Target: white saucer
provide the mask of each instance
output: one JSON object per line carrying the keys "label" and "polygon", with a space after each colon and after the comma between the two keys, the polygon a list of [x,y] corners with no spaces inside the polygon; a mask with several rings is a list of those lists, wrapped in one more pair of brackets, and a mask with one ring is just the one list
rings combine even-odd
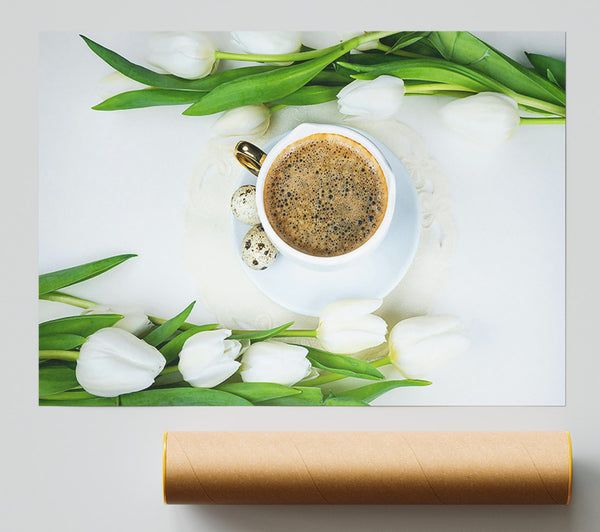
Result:
{"label": "white saucer", "polygon": [[[265,270],[257,271],[246,266],[241,259],[241,243],[250,226],[241,223],[231,215],[232,241],[242,269],[254,285],[269,298],[281,306],[296,313],[309,316],[319,316],[324,307],[333,302],[345,299],[384,298],[400,281],[407,271],[415,255],[419,240],[421,220],[418,196],[411,178],[403,164],[393,152],[383,144],[364,132],[357,130],[375,144],[381,151],[392,168],[396,179],[396,201],[394,215],[386,237],[371,254],[348,265],[327,271],[314,270],[299,264],[281,254],[277,256],[274,264]],[[243,170],[236,186],[256,183],[256,177],[249,172]],[[267,152],[284,135],[280,135],[261,148]]]}

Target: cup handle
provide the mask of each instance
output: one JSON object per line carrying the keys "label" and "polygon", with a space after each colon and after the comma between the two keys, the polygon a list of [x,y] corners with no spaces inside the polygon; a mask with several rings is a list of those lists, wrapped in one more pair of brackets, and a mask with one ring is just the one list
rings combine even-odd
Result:
{"label": "cup handle", "polygon": [[239,163],[256,176],[258,176],[261,166],[267,155],[260,149],[254,145],[246,141],[239,141],[234,150],[234,154]]}

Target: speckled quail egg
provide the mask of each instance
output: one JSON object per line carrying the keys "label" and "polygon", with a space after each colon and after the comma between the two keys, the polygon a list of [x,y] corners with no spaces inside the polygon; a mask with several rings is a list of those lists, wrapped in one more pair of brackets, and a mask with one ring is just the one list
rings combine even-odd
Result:
{"label": "speckled quail egg", "polygon": [[244,263],[249,267],[256,270],[263,270],[273,264],[277,255],[277,250],[264,231],[262,225],[258,224],[251,228],[246,234],[242,242],[242,258]]}
{"label": "speckled quail egg", "polygon": [[231,208],[234,216],[241,222],[248,225],[254,225],[260,222],[257,210],[256,199],[256,187],[253,185],[244,185],[235,191],[231,199]]}

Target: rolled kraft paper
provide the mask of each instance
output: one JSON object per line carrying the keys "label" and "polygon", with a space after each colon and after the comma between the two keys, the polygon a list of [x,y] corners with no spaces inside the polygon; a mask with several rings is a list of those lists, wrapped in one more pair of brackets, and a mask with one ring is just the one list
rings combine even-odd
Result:
{"label": "rolled kraft paper", "polygon": [[189,504],[569,504],[571,489],[571,455],[570,438],[568,432],[167,432],[164,439],[163,476],[165,503]]}

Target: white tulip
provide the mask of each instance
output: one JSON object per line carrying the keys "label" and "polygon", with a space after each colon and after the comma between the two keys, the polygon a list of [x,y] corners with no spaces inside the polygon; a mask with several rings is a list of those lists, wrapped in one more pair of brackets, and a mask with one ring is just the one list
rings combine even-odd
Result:
{"label": "white tulip", "polygon": [[403,80],[394,76],[382,75],[372,80],[356,80],[347,85],[337,94],[339,113],[363,119],[381,120],[391,117],[397,113],[401,105],[405,92],[405,88]]}
{"label": "white tulip", "polygon": [[448,127],[474,141],[488,145],[497,145],[511,137],[520,122],[517,102],[512,98],[504,94],[489,92],[483,92],[461,99],[457,99],[444,106],[440,111],[443,120]]}
{"label": "white tulip", "polygon": [[378,309],[382,303],[381,299],[359,299],[355,300],[344,300],[328,305],[321,314],[316,336],[326,351],[342,354],[349,354],[373,347],[385,342],[385,337],[387,330],[386,322],[381,318],[370,313]]}
{"label": "white tulip", "polygon": [[86,392],[103,397],[113,397],[126,393],[142,390],[152,385],[156,376],[161,372],[165,364],[165,359],[157,349],[123,329],[110,327],[101,329],[89,336],[86,342],[81,347],[76,367],[76,379]]}
{"label": "white tulip", "polygon": [[260,135],[266,132],[269,126],[271,113],[265,105],[260,104],[239,107],[229,110],[223,113],[212,126],[212,130],[218,135],[223,137],[236,136],[241,136],[248,137]]}
{"label": "white tulip", "polygon": [[178,370],[186,381],[195,387],[209,388],[218,385],[235,373],[240,366],[240,362],[234,360],[240,355],[241,343],[235,340],[225,340],[232,332],[226,329],[199,332],[189,338],[184,344],[179,356]]}
{"label": "white tulip", "polygon": [[211,73],[216,65],[215,52],[215,47],[208,37],[198,32],[163,32],[155,35],[149,42],[147,59],[150,64],[164,71],[179,77],[189,79],[196,79],[204,77]]}
{"label": "white tulip", "polygon": [[301,47],[301,33],[293,31],[236,31],[231,33],[234,42],[243,50],[247,53],[259,55],[270,55],[294,53],[299,51]]}
{"label": "white tulip", "polygon": [[456,317],[444,315],[437,316],[424,316],[409,318],[400,322],[393,327],[389,337],[390,353],[390,359],[393,365],[407,378],[418,378],[426,376],[432,371],[469,347],[470,342],[461,323]]}
{"label": "white tulip", "polygon": [[104,305],[96,305],[85,310],[80,314],[84,315],[107,314],[119,314],[124,317],[113,326],[119,328],[138,336],[141,336],[148,332],[152,328],[153,324],[149,320],[146,314],[137,309],[125,309],[116,310]]}
{"label": "white tulip", "polygon": [[312,366],[306,357],[308,350],[303,347],[275,341],[264,341],[253,343],[242,356],[242,364],[241,377],[244,382],[270,382],[290,386],[310,375]]}

